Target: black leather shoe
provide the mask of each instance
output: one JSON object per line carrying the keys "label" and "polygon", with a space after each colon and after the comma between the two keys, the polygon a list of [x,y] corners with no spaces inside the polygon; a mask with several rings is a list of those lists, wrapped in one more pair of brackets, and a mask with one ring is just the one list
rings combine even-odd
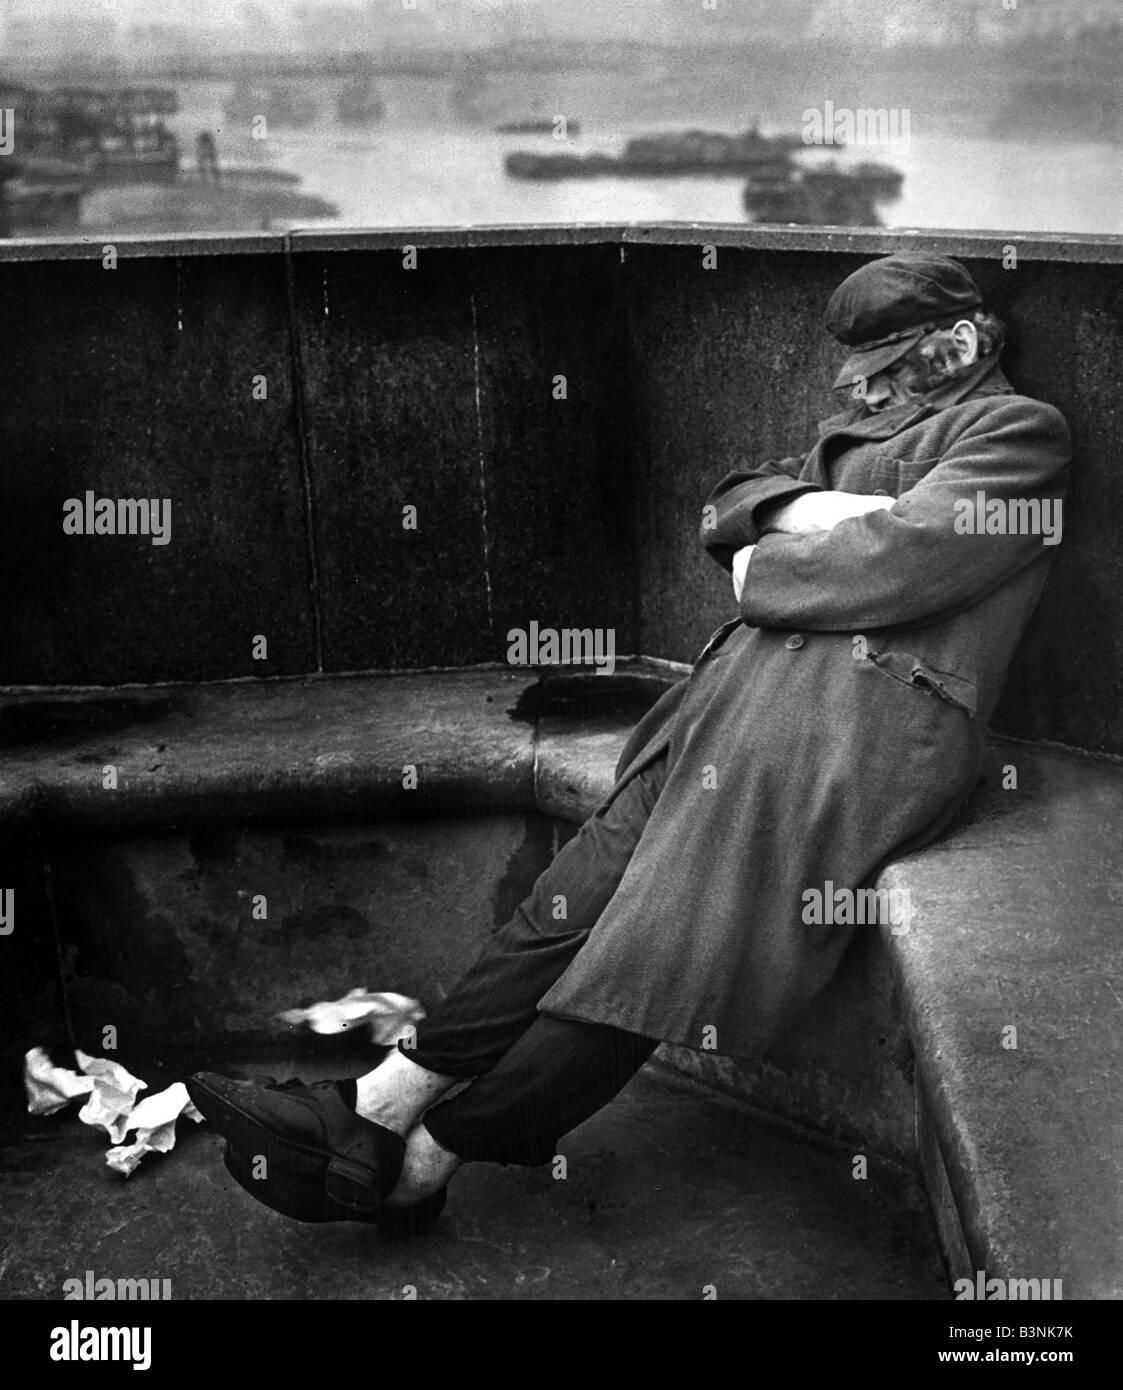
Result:
{"label": "black leather shoe", "polygon": [[338,1220],[359,1220],[374,1224],[376,1216],[353,1213],[338,1207],[327,1198],[322,1177],[298,1176],[272,1165],[263,1175],[254,1159],[238,1151],[227,1141],[224,1152],[224,1163],[227,1170],[243,1189],[258,1201],[282,1215],[301,1222],[320,1223]]}
{"label": "black leather shoe", "polygon": [[228,1140],[236,1155],[244,1156],[252,1174],[255,1158],[264,1157],[266,1178],[250,1179],[246,1190],[275,1209],[303,1220],[375,1220],[398,1180],[405,1152],[404,1139],[397,1133],[357,1115],[345,1097],[346,1083],[327,1081],[305,1086],[301,1083],[268,1086],[252,1081],[239,1081],[211,1073],[198,1073],[187,1081],[188,1094],[203,1116]]}
{"label": "black leather shoe", "polygon": [[376,1216],[353,1212],[339,1206],[328,1198],[321,1179],[292,1176],[283,1172],[266,1176],[254,1177],[254,1161],[239,1152],[228,1141],[223,1155],[226,1168],[244,1190],[271,1209],[293,1219],[309,1223],[320,1223],[343,1220],[363,1221],[375,1225],[383,1236],[396,1239],[408,1239],[425,1234],[436,1224],[446,1203],[447,1187],[408,1207],[386,1207]]}

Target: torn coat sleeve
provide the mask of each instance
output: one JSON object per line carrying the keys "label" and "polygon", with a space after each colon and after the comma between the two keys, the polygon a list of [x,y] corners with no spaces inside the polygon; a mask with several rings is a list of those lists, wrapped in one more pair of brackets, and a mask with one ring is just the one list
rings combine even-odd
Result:
{"label": "torn coat sleeve", "polygon": [[973,521],[979,492],[989,500],[1051,502],[1054,519],[1065,490],[1070,449],[1067,425],[1056,409],[1023,397],[1003,401],[975,420],[915,487],[899,497],[893,507],[842,521],[829,532],[793,536],[771,533],[759,539],[740,600],[741,620],[751,626],[845,631],[940,619],[971,606],[1042,555],[1042,534],[971,534],[965,529],[967,503]]}
{"label": "torn coat sleeve", "polygon": [[731,573],[733,555],[743,547],[760,541],[765,509],[789,501],[807,492],[822,490],[817,483],[799,481],[798,476],[804,464],[804,459],[793,457],[766,463],[756,470],[735,470],[724,477],[706,500],[700,530],[700,541],[716,562]]}

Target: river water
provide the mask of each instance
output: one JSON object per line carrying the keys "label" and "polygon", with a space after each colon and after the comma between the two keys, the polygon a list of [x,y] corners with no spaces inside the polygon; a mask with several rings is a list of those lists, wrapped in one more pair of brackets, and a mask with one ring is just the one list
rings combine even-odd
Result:
{"label": "river water", "polygon": [[[704,121],[656,117],[641,101],[632,115],[623,99],[603,116],[582,114],[579,136],[563,146],[549,137],[499,135],[492,128],[497,112],[471,121],[459,113],[452,79],[393,77],[378,81],[386,115],[370,129],[339,125],[334,116],[334,90],[321,92],[319,119],[306,129],[270,128],[264,140],[250,140],[245,130],[232,130],[221,109],[230,84],[197,81],[179,85],[181,111],[173,121],[188,153],[199,129],[214,130],[221,158],[238,163],[257,162],[300,175],[302,191],[324,197],[339,208],[338,217],[300,225],[402,227],[663,220],[745,223],[741,178],[599,179],[541,183],[512,180],[504,173],[503,156],[516,149],[619,152],[631,136],[695,124],[733,131],[750,124],[738,114],[714,112]],[[889,227],[1123,234],[1123,166],[1117,145],[988,138],[918,130],[915,121],[907,142],[840,151],[810,150],[799,159],[837,158],[844,165],[872,159],[894,165],[905,174],[902,198],[881,212]]]}

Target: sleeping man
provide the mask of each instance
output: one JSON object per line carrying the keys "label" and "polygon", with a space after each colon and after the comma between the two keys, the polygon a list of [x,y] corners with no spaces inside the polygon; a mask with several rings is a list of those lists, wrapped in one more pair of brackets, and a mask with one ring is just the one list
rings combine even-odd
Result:
{"label": "sleeping man", "polygon": [[[722,479],[701,510],[700,543],[730,575],[739,615],[714,633],[689,676],[667,691],[629,736],[611,793],[540,877],[530,895],[410,1041],[357,1081],[264,1084],[199,1073],[188,1085],[195,1104],[227,1139],[226,1167],[256,1199],[299,1220],[366,1220],[388,1233],[418,1233],[438,1218],[452,1173],[469,1160],[538,1165],[553,1158],[559,1139],[610,1100],[662,1040],[742,1057],[759,1056],[830,980],[857,928],[852,914],[807,912],[808,901],[873,882],[886,861],[934,841],[962,808],[980,775],[985,727],[1054,555],[1069,458],[1068,428],[1055,408],[1015,393],[998,365],[1005,332],[963,267],[949,258],[910,252],[877,259],[853,272],[831,296],[825,326],[850,352],[835,383],[853,396],[804,456],[749,464]],[[991,524],[966,526],[967,505]]]}

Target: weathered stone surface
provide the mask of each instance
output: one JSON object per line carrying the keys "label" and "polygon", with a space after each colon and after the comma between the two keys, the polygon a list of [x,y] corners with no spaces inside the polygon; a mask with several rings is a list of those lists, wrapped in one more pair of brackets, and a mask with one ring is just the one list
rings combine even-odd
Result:
{"label": "weathered stone surface", "polygon": [[623,276],[614,247],[505,247],[502,256],[457,248],[423,248],[409,267],[400,248],[329,255],[302,253],[294,260],[325,670],[347,670],[460,664],[506,659],[509,629],[539,626],[612,629],[617,653],[635,652],[629,429],[620,401],[624,372]]}
{"label": "weathered stone surface", "polygon": [[[849,1156],[766,1124],[721,1100],[641,1073],[612,1104],[562,1141],[567,1176],[558,1181],[551,1166],[536,1170],[472,1163],[453,1178],[447,1209],[432,1234],[413,1242],[391,1243],[356,1223],[310,1226],[287,1220],[256,1203],[224,1172],[220,1139],[206,1127],[180,1121],[178,1147],[165,1158],[149,1158],[127,1183],[107,1169],[97,1143],[70,1115],[33,1123],[21,1141],[0,1152],[0,1212],[6,1232],[6,1258],[0,1269],[0,1298],[59,1299],[68,1278],[168,1278],[173,1299],[397,1300],[410,1285],[420,1300],[700,1300],[712,1284],[719,1300],[840,1299],[947,1299],[948,1292],[921,1194],[894,1166],[872,1163],[867,1181],[853,1182]],[[271,1075],[357,1075],[367,1064],[349,1056],[345,1065],[266,1064]],[[136,1071],[155,1085],[184,1075],[166,1068],[161,1075],[138,1063]]]}
{"label": "weathered stone surface", "polygon": [[[700,505],[719,476],[736,463],[802,452],[833,401],[826,389],[839,352],[820,324],[830,290],[866,257],[909,246],[960,255],[1012,330],[1007,362],[1016,387],[1058,405],[1074,428],[1075,460],[1062,544],[1050,586],[1018,657],[995,727],[1010,734],[1123,753],[1119,655],[1105,637],[1123,624],[1123,557],[1112,521],[1123,506],[1115,368],[1123,334],[1123,285],[1118,247],[1104,239],[1017,237],[1017,272],[1002,269],[1007,239],[990,234],[676,226],[419,232],[417,270],[404,270],[400,233],[318,233],[297,237],[123,242],[119,270],[106,271],[89,243],[0,246],[0,288],[12,398],[0,424],[0,450],[12,463],[0,529],[3,576],[12,592],[34,597],[5,608],[0,635],[0,682],[69,684],[259,676],[252,638],[269,637],[269,675],[502,660],[507,630],[530,623],[614,628],[617,650],[689,660],[732,604],[728,583],[696,545]],[[142,537],[64,537],[61,502],[90,488],[100,495],[172,497],[173,544],[154,548]],[[402,506],[419,507],[419,530],[402,529]],[[702,245],[719,247],[716,269],[703,268]],[[567,377],[567,399],[553,398],[554,377]],[[255,377],[267,381],[268,399],[253,399]]]}
{"label": "weathered stone surface", "polygon": [[66,1042],[65,1012],[61,989],[55,938],[45,893],[45,843],[0,825],[0,1066],[0,1143],[26,1104],[22,1080],[24,1054],[32,1047]]}
{"label": "weathered stone surface", "polygon": [[311,1039],[305,1028],[276,1021],[279,1011],[341,996],[358,987],[410,994],[430,1006],[446,994],[495,928],[505,922],[550,857],[551,829],[541,818],[505,815],[374,822],[346,827],[301,825],[269,832],[224,828],[125,841],[87,840],[55,854],[56,893],[64,937],[68,995],[80,1046],[100,1054],[101,1028],[114,1024],[122,1051],[154,1044],[219,1048],[285,1047]]}
{"label": "weathered stone surface", "polygon": [[573,721],[547,719],[540,728],[537,746],[536,775],[536,798],[541,811],[560,819],[575,822],[584,821],[610,793],[614,782],[613,771],[627,738],[627,730],[619,728],[575,728]]}
{"label": "weathered stone surface", "polygon": [[[0,317],[4,321],[6,400],[0,436],[5,468],[5,503],[0,512],[0,581],[13,598],[0,612],[0,684],[93,684],[294,674],[316,670],[313,611],[287,314],[284,263],[280,257],[249,255],[220,258],[122,258],[115,270],[94,261],[0,265]],[[101,499],[168,499],[171,509],[170,541],[157,546],[145,535],[64,535],[63,503],[89,491]],[[254,638],[268,639],[268,661],[253,660]]]}
{"label": "weathered stone surface", "polygon": [[917,1053],[918,1080],[962,1223],[972,1268],[1000,1278],[1061,1278],[1066,1299],[1123,1297],[1123,1080],[1119,1027],[1123,974],[1119,827],[1123,818],[1123,767],[1009,742],[998,747],[1004,763],[1017,771],[1019,790],[996,789],[975,820],[938,846],[890,866],[881,883],[910,891],[912,930],[887,940],[900,981],[905,1018]]}
{"label": "weathered stone surface", "polygon": [[[19,785],[32,784],[37,814],[49,825],[98,829],[382,815],[404,817],[435,810],[528,810],[533,808],[533,727],[510,716],[521,694],[535,681],[534,673],[493,670],[430,675],[420,673],[337,680],[239,683],[88,695],[35,695],[0,699],[0,737],[9,745],[0,755],[0,771]],[[416,789],[403,786],[404,768],[416,767]],[[117,790],[104,786],[106,767],[117,768]]]}

